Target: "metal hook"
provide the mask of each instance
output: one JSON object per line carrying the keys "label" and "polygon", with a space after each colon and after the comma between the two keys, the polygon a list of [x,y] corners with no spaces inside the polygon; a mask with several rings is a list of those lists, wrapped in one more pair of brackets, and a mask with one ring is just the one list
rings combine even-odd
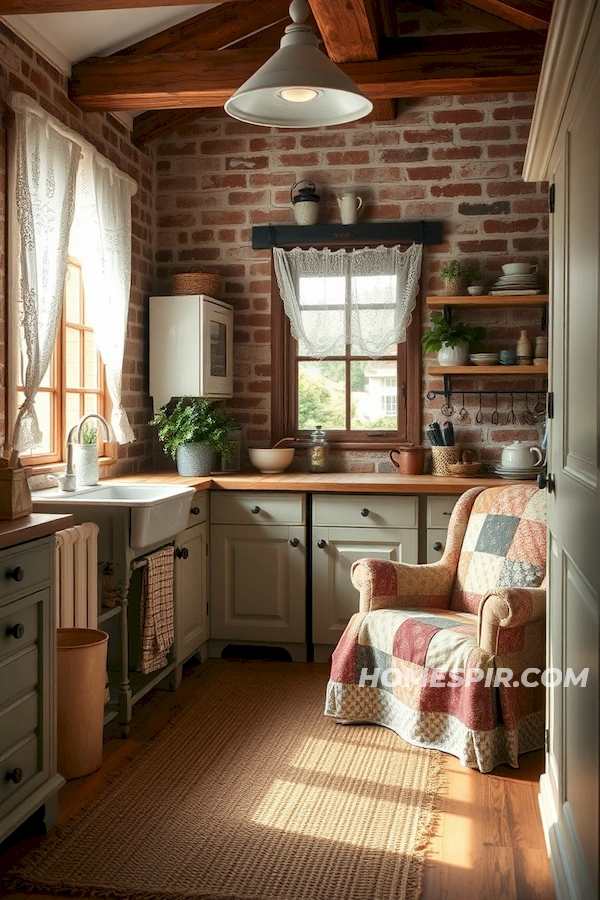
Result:
{"label": "metal hook", "polygon": [[441,414],[448,418],[452,416],[454,412],[454,407],[450,404],[447,401],[440,409]]}
{"label": "metal hook", "polygon": [[546,412],[546,408],[545,395],[542,401],[542,396],[539,392],[538,394],[538,398],[533,410],[535,414],[539,415]]}
{"label": "metal hook", "polygon": [[464,420],[468,418],[468,412],[465,407],[464,403],[465,399],[465,393],[463,390],[462,395],[462,405],[460,410],[459,411],[459,419]]}
{"label": "metal hook", "polygon": [[495,394],[495,407],[494,411],[491,416],[491,424],[497,425],[499,421],[498,404],[498,392],[494,392]]}
{"label": "metal hook", "polygon": [[516,417],[514,409],[514,400],[513,391],[510,394],[510,407],[509,411],[507,415],[507,424],[511,423],[515,425]]}
{"label": "metal hook", "polygon": [[479,409],[476,415],[475,419],[476,423],[481,424],[483,423],[482,400],[482,392],[479,392]]}

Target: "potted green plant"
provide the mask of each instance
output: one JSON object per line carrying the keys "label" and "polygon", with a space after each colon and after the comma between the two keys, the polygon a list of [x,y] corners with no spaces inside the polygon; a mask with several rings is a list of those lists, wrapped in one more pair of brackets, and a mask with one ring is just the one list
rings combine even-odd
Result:
{"label": "potted green plant", "polygon": [[443,366],[464,365],[468,363],[469,353],[469,343],[480,343],[486,337],[486,329],[482,327],[472,327],[463,322],[453,323],[448,321],[443,313],[435,313],[431,315],[432,328],[422,336],[422,345],[426,352],[438,352],[438,363]]}
{"label": "potted green plant", "polygon": [[458,261],[455,260],[442,267],[439,273],[439,277],[446,283],[445,291],[447,296],[461,296],[465,295],[467,286],[476,280],[479,276],[478,272],[474,269],[468,266],[461,265]]}
{"label": "potted green plant", "polygon": [[176,460],[178,473],[183,476],[209,475],[214,466],[215,453],[223,453],[229,457],[231,451],[229,433],[232,424],[230,418],[217,409],[207,400],[194,397],[182,397],[173,406],[173,400],[159,409],[149,424],[158,426],[158,435],[163,445],[164,452]]}

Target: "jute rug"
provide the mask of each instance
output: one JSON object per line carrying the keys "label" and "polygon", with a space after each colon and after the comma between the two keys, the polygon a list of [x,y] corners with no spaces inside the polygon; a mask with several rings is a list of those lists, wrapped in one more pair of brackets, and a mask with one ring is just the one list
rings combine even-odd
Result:
{"label": "jute rug", "polygon": [[416,900],[420,891],[425,846],[433,825],[435,796],[440,784],[440,754],[408,745],[387,729],[375,726],[345,727],[322,715],[328,667],[305,664],[215,661],[207,667],[191,702],[135,757],[123,773],[64,830],[54,832],[9,875],[3,887],[42,893],[139,900]]}

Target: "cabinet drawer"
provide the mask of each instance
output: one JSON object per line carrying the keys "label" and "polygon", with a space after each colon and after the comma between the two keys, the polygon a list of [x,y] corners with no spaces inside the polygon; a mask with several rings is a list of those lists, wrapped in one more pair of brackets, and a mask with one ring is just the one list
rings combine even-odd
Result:
{"label": "cabinet drawer", "polygon": [[400,527],[416,528],[418,524],[418,498],[402,496],[360,495],[313,495],[313,521],[315,526],[327,526]]}
{"label": "cabinet drawer", "polygon": [[28,695],[0,714],[0,758],[14,746],[20,743],[29,735],[34,735],[38,725],[39,715],[39,697],[37,692]]}
{"label": "cabinet drawer", "polygon": [[47,584],[50,580],[51,566],[51,546],[49,538],[29,543],[25,546],[13,548],[0,552],[0,604],[4,604],[17,596],[30,593]]}
{"label": "cabinet drawer", "polygon": [[201,523],[207,520],[208,508],[206,491],[198,492],[192,497],[187,527],[190,527]]}
{"label": "cabinet drawer", "polygon": [[211,523],[215,524],[276,525],[274,524],[300,525],[304,524],[305,512],[305,496],[301,494],[286,494],[262,492],[237,492],[231,493],[213,494],[211,498]]}
{"label": "cabinet drawer", "polygon": [[[40,766],[38,744],[38,737],[33,737],[4,759],[0,765],[0,812],[2,808],[2,803],[7,800],[10,796],[23,788],[32,777],[40,771]],[[18,778],[17,783],[10,777],[11,773]]]}
{"label": "cabinet drawer", "polygon": [[11,654],[21,650],[38,639],[38,629],[39,609],[37,599],[33,602],[28,598],[24,598],[0,609],[0,660]]}
{"label": "cabinet drawer", "polygon": [[39,659],[38,648],[34,645],[16,658],[11,658],[0,665],[0,708],[19,694],[33,688],[38,684],[39,676]]}
{"label": "cabinet drawer", "polygon": [[450,518],[451,513],[459,498],[456,496],[427,496],[427,528],[447,528]]}

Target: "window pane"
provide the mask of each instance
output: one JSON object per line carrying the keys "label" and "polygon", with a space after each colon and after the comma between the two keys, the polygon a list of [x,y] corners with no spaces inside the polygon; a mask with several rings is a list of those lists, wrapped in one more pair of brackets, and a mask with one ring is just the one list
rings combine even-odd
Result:
{"label": "window pane", "polygon": [[80,405],[80,395],[77,393],[68,392],[66,396],[66,429],[68,430],[79,421],[81,416]]}
{"label": "window pane", "polygon": [[[84,396],[84,413],[98,412],[98,395],[94,394],[87,394],[87,392]],[[93,422],[90,424],[94,424]]]}
{"label": "window pane", "polygon": [[[346,305],[346,279],[342,277],[304,277],[299,279],[299,302],[302,309],[302,320],[307,336],[316,331],[321,332],[324,328],[328,334],[340,336],[339,342],[329,351],[330,355],[344,355],[345,351],[344,335],[345,331]],[[298,355],[310,355],[306,345],[299,340]]]}
{"label": "window pane", "polygon": [[351,426],[352,430],[376,429],[397,430],[397,366],[396,361],[375,360],[373,361],[352,361],[351,366]]}
{"label": "window pane", "polygon": [[66,386],[69,388],[77,388],[81,387],[81,348],[80,331],[72,328],[66,328],[66,364],[65,368],[66,374]]}
{"label": "window pane", "polygon": [[99,388],[98,355],[94,345],[93,332],[84,332],[84,386],[88,388]]}
{"label": "window pane", "polygon": [[[51,413],[52,409],[53,397],[51,393],[39,390],[36,396],[35,405],[39,426],[43,436],[42,443],[38,446],[27,451],[23,451],[20,455],[26,458],[32,456],[39,456],[48,454],[54,452],[52,428],[52,418]],[[24,402],[24,394],[18,391],[18,402],[19,406]]]}
{"label": "window pane", "polygon": [[65,309],[66,321],[72,324],[81,324],[81,308],[80,304],[81,290],[81,271],[79,267],[69,264],[66,277],[65,286]]}
{"label": "window pane", "polygon": [[325,430],[342,430],[346,429],[345,414],[346,389],[345,384],[345,363],[337,361],[311,361],[298,363],[298,428],[302,430],[307,429],[313,430],[318,425],[322,425]]}
{"label": "window pane", "polygon": [[[395,327],[396,285],[396,275],[365,275],[352,278],[352,293],[358,300],[358,307],[354,307],[351,327],[359,329],[364,343],[368,346],[380,346],[381,340],[385,339],[387,333]],[[351,341],[351,355],[364,355],[364,352]],[[385,355],[396,355],[396,344],[385,350]]]}

